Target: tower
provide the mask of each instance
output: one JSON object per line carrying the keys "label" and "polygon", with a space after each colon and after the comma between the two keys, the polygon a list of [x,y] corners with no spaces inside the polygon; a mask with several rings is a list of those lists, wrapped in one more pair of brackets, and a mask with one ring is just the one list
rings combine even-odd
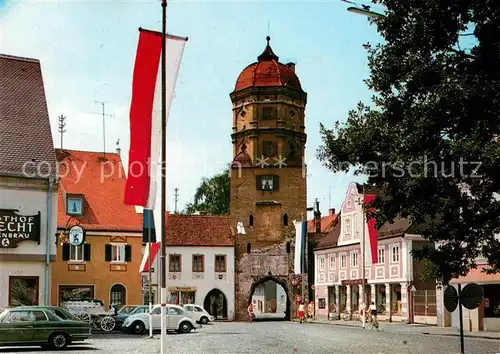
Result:
{"label": "tower", "polygon": [[239,75],[234,90],[230,95],[233,109],[233,160],[231,167],[230,213],[231,223],[235,229],[237,225],[244,226],[236,237],[235,258],[235,275],[236,319],[244,319],[255,287],[268,280],[272,280],[283,286],[287,295],[286,317],[290,318],[292,308],[291,303],[297,292],[293,274],[295,228],[293,220],[306,220],[306,180],[304,158],[306,138],[304,118],[307,95],[302,89],[300,82],[295,72],[295,63],[283,64],[272,50],[267,36],[267,45],[257,61],[246,67]]}

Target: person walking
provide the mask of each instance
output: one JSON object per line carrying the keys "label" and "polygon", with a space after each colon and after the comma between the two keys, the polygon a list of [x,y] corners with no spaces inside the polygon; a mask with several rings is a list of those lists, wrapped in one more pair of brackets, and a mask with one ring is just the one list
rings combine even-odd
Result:
{"label": "person walking", "polygon": [[253,319],[253,314],[254,308],[253,310],[253,305],[254,304],[250,303],[247,309],[248,314],[249,318],[249,322],[251,323]]}
{"label": "person walking", "polygon": [[301,302],[298,308],[298,314],[299,322],[302,323],[303,323],[304,319],[304,313],[305,309],[304,302]]}

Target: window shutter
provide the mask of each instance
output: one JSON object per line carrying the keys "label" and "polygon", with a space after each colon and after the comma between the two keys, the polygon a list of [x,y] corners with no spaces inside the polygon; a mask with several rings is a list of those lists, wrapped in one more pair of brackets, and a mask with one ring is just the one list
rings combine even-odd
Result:
{"label": "window shutter", "polygon": [[70,251],[70,244],[68,243],[63,243],[62,248],[62,257],[63,261],[69,261]]}
{"label": "window shutter", "polygon": [[259,175],[257,176],[256,177],[256,189],[258,190],[262,190],[262,177],[263,176]]}
{"label": "window shutter", "polygon": [[126,262],[130,262],[131,260],[132,254],[131,249],[131,245],[125,245],[125,260]]}
{"label": "window shutter", "polygon": [[106,262],[110,262],[111,260],[112,248],[111,244],[106,244],[105,247],[105,260]]}
{"label": "window shutter", "polygon": [[278,190],[279,188],[279,177],[278,175],[274,175],[273,178],[273,188],[274,190]]}
{"label": "window shutter", "polygon": [[87,243],[83,244],[83,255],[84,261],[90,261],[91,259],[91,245]]}

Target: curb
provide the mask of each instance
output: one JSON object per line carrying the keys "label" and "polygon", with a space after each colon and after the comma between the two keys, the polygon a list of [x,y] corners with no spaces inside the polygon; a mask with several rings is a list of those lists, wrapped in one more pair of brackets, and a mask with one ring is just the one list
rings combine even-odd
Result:
{"label": "curb", "polygon": [[[418,334],[425,335],[440,336],[457,337],[461,336],[459,334],[443,333],[435,333],[425,332],[397,331],[399,330],[393,331],[390,330],[386,332],[399,333]],[[306,322],[309,323],[321,325],[325,325],[345,327],[364,329],[360,326],[356,326],[345,324],[339,323],[317,322],[314,321],[310,322]],[[474,335],[470,335],[464,334],[464,338],[471,338],[495,340],[500,340],[500,338],[491,336]],[[381,329],[382,332],[386,329]],[[293,321],[298,322],[299,321]]]}

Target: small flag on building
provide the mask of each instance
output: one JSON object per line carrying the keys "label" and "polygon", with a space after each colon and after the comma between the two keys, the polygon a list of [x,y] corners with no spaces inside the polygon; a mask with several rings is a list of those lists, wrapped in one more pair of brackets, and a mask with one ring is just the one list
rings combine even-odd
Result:
{"label": "small flag on building", "polygon": [[[150,248],[148,243],[146,245],[143,257],[141,263],[139,273],[146,272],[148,272],[150,268],[149,265],[153,265],[156,256],[160,247],[160,242],[154,242],[156,243],[152,243]],[[151,255],[149,251],[149,250],[151,248]]]}
{"label": "small flag on building", "polygon": [[[367,216],[366,221],[369,236],[368,241],[368,245],[365,245],[366,259],[371,259],[372,264],[378,264],[378,239],[376,226],[376,222],[375,218],[368,218]],[[364,194],[364,205],[368,204],[373,201],[377,197],[373,194]],[[371,208],[370,211],[374,211]]]}
{"label": "small flag on building", "polygon": [[294,221],[295,228],[296,232],[295,245],[294,271],[294,273],[297,275],[306,273],[306,257],[305,252],[307,244],[306,235],[307,237],[307,223],[303,221],[298,222]]}

